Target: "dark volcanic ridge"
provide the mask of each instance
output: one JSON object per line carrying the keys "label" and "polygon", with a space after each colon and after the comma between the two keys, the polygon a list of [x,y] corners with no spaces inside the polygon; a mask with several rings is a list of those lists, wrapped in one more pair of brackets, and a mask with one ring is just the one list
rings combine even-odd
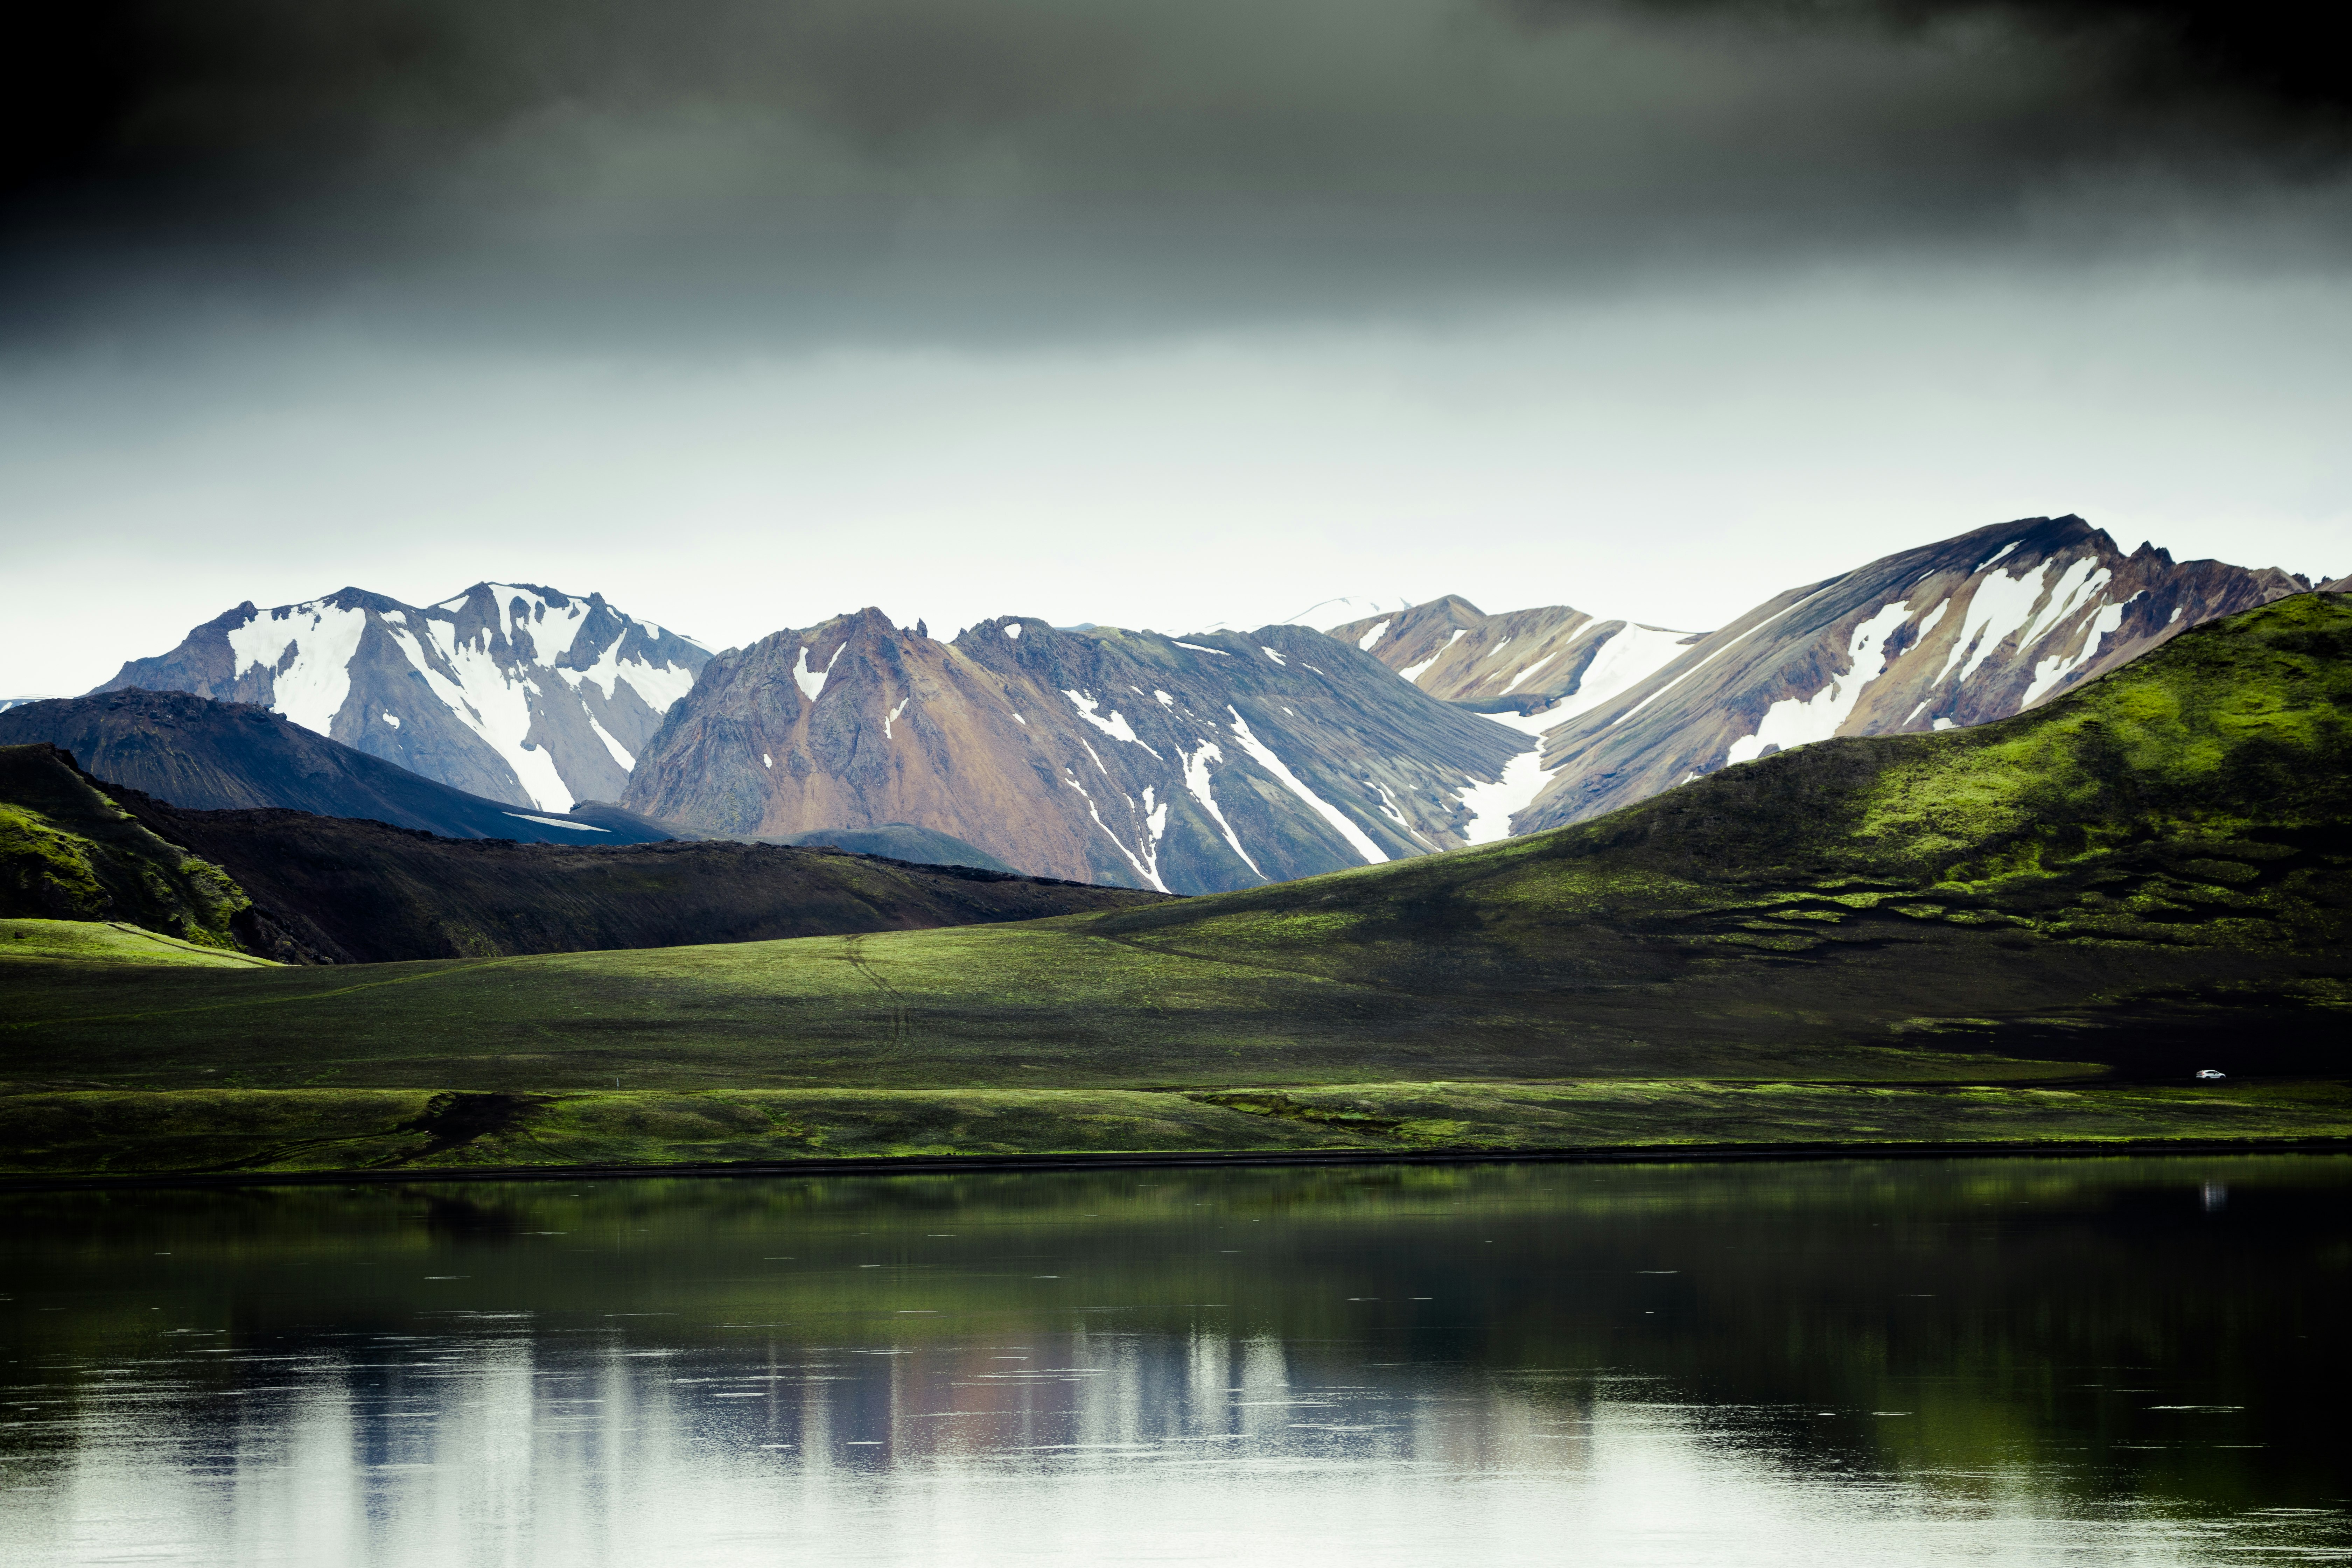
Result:
{"label": "dark volcanic ridge", "polygon": [[1015,921],[1132,907],[1164,896],[961,867],[921,865],[837,849],[709,841],[588,847],[488,839],[454,840],[373,822],[275,810],[192,812],[125,790],[115,797],[157,836],[223,868],[306,952],[268,952],[268,956],[352,963],[698,945]]}
{"label": "dark volcanic ridge", "polygon": [[28,704],[0,714],[0,745],[49,743],[70,752],[90,775],[189,809],[280,808],[333,817],[366,818],[454,838],[499,838],[555,843],[637,844],[676,837],[668,827],[615,812],[583,821],[536,812],[454,788],[322,736],[259,706],[214,700],[186,693],[133,689]]}
{"label": "dark volcanic ridge", "polygon": [[361,963],[696,945],[994,922],[1129,908],[1162,895],[1037,879],[982,868],[921,865],[835,849],[708,841],[585,847],[486,838],[454,839],[372,820],[330,817],[285,809],[193,810],[90,777],[56,747],[0,747],[0,916],[121,921],[209,945],[234,946],[289,963]]}

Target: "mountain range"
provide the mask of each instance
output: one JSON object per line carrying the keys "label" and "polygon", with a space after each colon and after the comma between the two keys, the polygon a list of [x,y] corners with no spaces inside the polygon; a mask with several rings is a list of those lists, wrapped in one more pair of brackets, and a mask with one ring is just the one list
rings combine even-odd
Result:
{"label": "mountain range", "polygon": [[[1293,624],[1179,635],[1000,616],[941,641],[869,608],[719,654],[604,604],[536,586],[486,584],[422,610],[356,590],[265,613],[242,605],[157,658],[131,660],[102,690],[164,687],[273,709],[283,719],[507,810],[509,821],[588,823],[649,837],[866,841],[1058,878],[1189,893],[1228,890],[1488,842],[1606,813],[1730,765],[1831,737],[1924,731],[1983,723],[2031,709],[2202,622],[2310,588],[2301,576],[2120,548],[2103,531],[2072,515],[1997,524],[1779,593],[1719,629],[1669,628],[1554,605],[1488,615],[1458,595],[1373,609],[1327,631]],[[83,749],[56,725],[16,735],[68,745],[96,773],[188,805],[172,777]],[[233,804],[327,809],[289,788],[250,791]]]}
{"label": "mountain range", "polygon": [[[2305,593],[2201,626],[2017,717],[1968,729],[1827,740],[1728,768],[1602,818],[1461,851],[1192,900],[1114,892],[1112,907],[1042,921],[772,942],[440,962],[354,978],[305,968],[137,968],[38,959],[47,931],[9,936],[14,1083],[212,1094],[227,1068],[289,1108],[289,1131],[318,1137],[361,1092],[577,1095],[629,1072],[632,1088],[705,1093],[750,1146],[667,1157],[759,1159],[823,1152],[797,1131],[835,1113],[794,1094],[888,1101],[902,1152],[1154,1147],[1185,1098],[1279,1120],[1400,1133],[1402,1147],[1460,1147],[1487,1089],[1526,1096],[1570,1111],[1545,1134],[1553,1147],[1604,1140],[1586,1092],[1603,1089],[1654,1143],[1706,1141],[1671,1080],[1716,1079],[1769,1140],[1799,1090],[1935,1086],[1934,1136],[1956,1136],[2002,1103],[2026,1121],[2091,1102],[2103,1065],[2129,1086],[2173,1085],[2160,1136],[2213,1137],[2243,1114],[2184,1082],[2194,1069],[2326,1079],[2340,1067],[2342,1015],[2352,1000],[2352,603]],[[588,861],[570,884],[594,902],[629,895],[611,868],[740,847],[688,845],[596,851],[477,843],[449,849],[480,867]],[[1876,1094],[1853,1097],[1811,1138],[1870,1141],[1888,1136]],[[605,1111],[635,1120],[675,1113],[623,1099]],[[2321,1081],[2300,1091],[2340,1107],[2340,1091]],[[2128,1115],[2095,1136],[2133,1137]]]}
{"label": "mountain range", "polygon": [[2105,532],[2072,515],[2005,523],[1881,558],[1852,572],[1778,594],[1642,679],[1542,732],[1544,785],[1512,824],[1521,833],[1594,817],[1738,763],[1832,737],[1916,732],[1979,725],[2030,710],[2132,660],[2196,625],[2312,589],[2309,580],[2273,569],[2249,570],[2213,561],[2178,562],[2150,543],[2126,556]]}
{"label": "mountain range", "polygon": [[481,584],[438,604],[418,607],[352,587],[308,602],[262,611],[248,601],[194,630],[164,655],[130,660],[99,692],[130,689],[176,690],[270,709],[309,730],[463,791],[537,812],[563,814],[578,800],[617,800],[639,752],[709,658],[709,650],[672,631],[612,609],[598,594],[581,598],[537,585]]}
{"label": "mountain range", "polygon": [[1260,884],[1464,845],[1478,823],[1476,784],[1495,782],[1528,741],[1402,683],[1374,659],[1307,627],[1281,626],[1185,638],[1112,628],[1061,629],[1019,616],[984,622],[943,643],[868,609],[718,657],[647,746],[620,803],[637,814],[741,834],[787,834],[833,825],[909,821],[948,832],[1032,873],[1191,893]]}

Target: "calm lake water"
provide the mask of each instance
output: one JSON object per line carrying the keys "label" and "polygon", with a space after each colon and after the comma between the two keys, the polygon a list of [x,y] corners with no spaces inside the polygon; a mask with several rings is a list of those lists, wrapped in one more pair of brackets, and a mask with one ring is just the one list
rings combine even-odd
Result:
{"label": "calm lake water", "polygon": [[1216,1171],[19,1194],[0,1199],[0,1557],[7,1564],[961,1564],[2263,1563],[2352,1556],[2352,1443],[2346,1427],[2352,1158],[2280,1158]]}

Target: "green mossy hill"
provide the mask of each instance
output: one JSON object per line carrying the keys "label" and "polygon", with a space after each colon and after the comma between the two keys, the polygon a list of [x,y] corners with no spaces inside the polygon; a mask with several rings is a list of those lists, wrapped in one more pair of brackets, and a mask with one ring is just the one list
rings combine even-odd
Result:
{"label": "green mossy hill", "polygon": [[226,872],[152,833],[119,806],[61,751],[45,744],[0,747],[0,917],[89,921],[118,921],[210,948],[235,949],[232,923],[251,902]]}

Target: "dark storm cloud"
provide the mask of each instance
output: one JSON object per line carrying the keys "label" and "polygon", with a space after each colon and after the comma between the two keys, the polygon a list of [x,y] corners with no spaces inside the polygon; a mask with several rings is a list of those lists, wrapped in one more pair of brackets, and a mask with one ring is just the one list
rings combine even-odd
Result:
{"label": "dark storm cloud", "polygon": [[1047,0],[672,0],[657,6],[611,0],[152,0],[47,8],[9,52],[0,227],[7,331],[21,339],[165,308],[344,308],[521,332],[970,332],[1398,307],[1547,289],[1663,266],[1734,271],[1826,257],[2128,246],[2199,228],[2333,237],[2347,139],[2343,56],[2297,5],[1822,0],[1198,0],[1180,5]]}

